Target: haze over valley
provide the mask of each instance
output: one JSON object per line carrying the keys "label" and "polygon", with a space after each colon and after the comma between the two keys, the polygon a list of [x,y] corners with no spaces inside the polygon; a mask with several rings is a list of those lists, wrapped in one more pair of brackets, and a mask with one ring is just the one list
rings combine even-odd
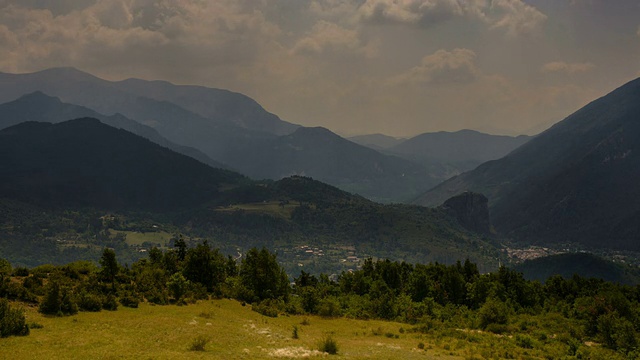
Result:
{"label": "haze over valley", "polygon": [[328,354],[346,358],[579,358],[636,359],[640,349],[640,95],[640,5],[633,1],[484,0],[338,0],[194,1],[92,0],[51,2],[0,0],[0,353],[14,353],[16,358],[102,358],[107,354],[127,358],[190,358],[197,353],[210,358],[322,357]]}

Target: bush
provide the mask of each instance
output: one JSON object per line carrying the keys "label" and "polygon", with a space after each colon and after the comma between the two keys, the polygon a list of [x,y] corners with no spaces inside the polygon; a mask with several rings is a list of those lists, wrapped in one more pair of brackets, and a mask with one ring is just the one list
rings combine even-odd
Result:
{"label": "bush", "polygon": [[204,335],[200,335],[193,340],[189,348],[190,351],[205,351],[206,346],[210,340],[205,336]]}
{"label": "bush", "polygon": [[298,328],[295,324],[293,327],[292,336],[293,339],[299,339]]}
{"label": "bush", "polygon": [[485,303],[480,309],[478,315],[479,315],[480,325],[481,328],[485,329],[491,324],[498,324],[503,325],[508,322],[508,318],[510,311],[509,307],[503,302],[497,299],[488,299]]}
{"label": "bush", "polygon": [[423,350],[424,350],[425,346],[426,345],[422,342],[419,342],[418,345],[418,349]]}
{"label": "bush", "polygon": [[102,308],[106,310],[113,311],[117,310],[118,306],[118,304],[116,300],[116,298],[113,294],[109,294],[104,300],[102,304]]}
{"label": "bush", "polygon": [[60,316],[77,314],[78,310],[78,306],[72,298],[72,293],[67,287],[63,286],[56,280],[51,280],[48,284],[45,290],[45,296],[39,306],[39,312],[48,315],[53,315]]}
{"label": "bush", "polygon": [[84,292],[79,296],[78,306],[80,310],[84,311],[99,312],[102,308],[102,299],[100,296],[93,294]]}
{"label": "bush", "polygon": [[516,343],[519,347],[527,349],[531,349],[534,347],[533,340],[530,336],[517,334],[515,338]]}
{"label": "bush", "polygon": [[262,315],[270,317],[277,317],[282,311],[283,306],[284,308],[284,304],[282,301],[271,299],[266,299],[259,303],[252,306],[252,310],[257,312]]}
{"label": "bush", "polygon": [[331,355],[333,355],[337,354],[338,350],[337,342],[330,336],[328,336],[319,343],[318,351],[325,352]]}
{"label": "bush", "polygon": [[7,299],[0,299],[0,337],[7,337],[12,335],[21,336],[29,335],[29,327],[26,325],[24,312],[20,309],[12,309]]}
{"label": "bush", "polygon": [[139,304],[139,300],[135,295],[135,294],[131,292],[127,292],[121,296],[119,300],[120,304],[126,307],[133,308],[138,308]]}

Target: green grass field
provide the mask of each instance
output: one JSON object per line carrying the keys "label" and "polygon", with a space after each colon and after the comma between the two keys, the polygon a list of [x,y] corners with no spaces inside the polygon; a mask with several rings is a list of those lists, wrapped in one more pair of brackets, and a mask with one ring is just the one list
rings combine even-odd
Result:
{"label": "green grass field", "polygon": [[166,243],[168,243],[172,236],[171,234],[163,231],[155,232],[149,232],[143,233],[139,232],[129,231],[109,230],[114,234],[126,234],[126,243],[129,245],[141,245],[146,242],[158,244],[162,246]]}
{"label": "green grass field", "polygon": [[287,219],[291,219],[291,214],[296,207],[300,206],[296,203],[293,203],[280,205],[280,203],[276,201],[270,201],[272,202],[256,203],[238,204],[223,208],[216,209],[216,211],[225,212],[231,212],[235,211],[242,210],[246,212],[263,213],[281,217]]}
{"label": "green grass field", "polygon": [[[390,322],[337,319],[326,319],[310,316],[283,316],[276,318],[265,317],[232,300],[213,300],[186,306],[154,306],[144,303],[137,309],[120,307],[117,311],[92,313],[82,312],[75,316],[58,318],[41,316],[34,307],[26,309],[29,323],[35,322],[44,326],[40,329],[32,329],[29,336],[0,339],[0,353],[2,358],[21,359],[180,359],[184,358],[233,359],[290,358],[323,357],[354,359],[400,359],[459,358],[442,349],[430,349],[430,341],[420,334],[399,333],[399,329],[408,325]],[[318,343],[328,335],[337,341],[339,349],[337,357],[318,352]],[[190,344],[199,336],[204,336],[209,340],[204,352],[189,351]],[[299,339],[292,339],[293,326],[298,326]],[[426,343],[426,350],[417,349],[420,342]]]}

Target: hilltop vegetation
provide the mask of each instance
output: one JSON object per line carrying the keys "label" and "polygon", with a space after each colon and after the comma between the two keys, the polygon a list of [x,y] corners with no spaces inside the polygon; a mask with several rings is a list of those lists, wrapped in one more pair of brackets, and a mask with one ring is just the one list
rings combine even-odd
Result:
{"label": "hilltop vegetation", "polygon": [[[639,289],[576,276],[568,280],[555,275],[542,284],[525,280],[521,274],[503,267],[494,273],[480,274],[476,265],[468,261],[450,266],[435,264],[426,265],[367,260],[360,271],[342,273],[334,282],[324,275],[318,277],[301,272],[291,287],[274,254],[264,250],[251,249],[239,262],[202,243],[190,249],[180,240],[174,249],[165,251],[153,248],[148,257],[124,268],[117,263],[113,250],[103,249],[99,268],[90,262],[78,262],[60,266],[41,266],[30,269],[5,266],[0,288],[0,296],[11,300],[14,307],[21,302],[40,312],[62,318],[44,318],[28,309],[32,336],[39,338],[41,331],[62,342],[57,346],[70,354],[95,354],[102,346],[72,348],[67,344],[71,323],[77,332],[87,333],[86,327],[98,320],[104,323],[102,335],[112,339],[136,330],[136,344],[146,343],[160,336],[175,337],[170,346],[154,346],[159,356],[169,356],[167,350],[181,356],[198,340],[200,350],[238,354],[247,348],[252,357],[273,356],[275,351],[287,351],[316,356],[317,342],[330,336],[340,355],[357,358],[396,357],[406,358],[420,354],[491,358],[636,358]],[[245,345],[255,339],[255,334],[271,334],[274,338],[261,349]],[[153,327],[155,338],[144,329],[135,330],[138,315],[160,326]],[[131,340],[118,340],[125,357],[138,353]],[[79,312],[116,311],[126,314],[109,316],[109,320],[98,315],[75,315]],[[1,345],[6,348],[32,342],[17,338]],[[208,302],[212,298],[234,298],[242,303],[223,301]],[[373,321],[366,323],[346,319],[384,319],[392,322]],[[89,335],[84,343],[97,345],[98,340]],[[384,349],[375,350],[371,342],[381,343]],[[245,304],[261,316],[242,310]],[[147,304],[163,305],[153,310]],[[66,321],[66,315],[80,320]],[[222,340],[233,333],[228,343]],[[117,334],[110,329],[120,328]],[[176,305],[185,305],[181,311]]]}

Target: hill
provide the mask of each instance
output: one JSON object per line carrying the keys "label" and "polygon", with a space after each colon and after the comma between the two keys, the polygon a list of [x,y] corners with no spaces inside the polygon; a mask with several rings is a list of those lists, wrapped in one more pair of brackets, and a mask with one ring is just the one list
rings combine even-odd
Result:
{"label": "hill", "polygon": [[598,248],[611,248],[640,250],[637,240],[640,230],[640,186],[636,180],[640,174],[640,79],[637,79],[592,102],[501,159],[484,163],[474,170],[453,178],[431,190],[416,200],[417,204],[432,206],[442,203],[445,199],[467,190],[482,193],[488,197],[492,221],[497,231],[503,235],[519,241],[534,243],[572,242]]}
{"label": "hill", "polygon": [[595,255],[587,253],[566,253],[564,254],[554,255],[528,260],[518,265],[514,266],[514,270],[522,272],[525,278],[529,280],[536,280],[544,282],[550,277],[554,275],[559,275],[568,280],[577,273],[580,277],[601,279],[610,282],[632,285],[636,285],[640,283],[640,275],[637,270],[633,270],[627,266],[609,261]]}
{"label": "hill", "polygon": [[170,209],[194,206],[215,199],[221,186],[236,185],[245,180],[241,175],[207,166],[195,160],[162,147],[134,134],[108,126],[96,119],[84,118],[56,124],[28,122],[0,130],[0,172],[2,179],[0,186],[0,197],[10,198],[47,207],[62,207],[66,206],[165,211]]}
{"label": "hill", "polygon": [[49,96],[37,90],[36,92],[24,95],[17,99],[0,105],[0,130],[27,121],[57,123],[73,119],[86,117],[95,118],[108,125],[126,130],[179,153],[189,156],[213,167],[226,168],[226,166],[213,160],[202,152],[194,148],[178,145],[161,136],[155,129],[132,120],[120,114],[116,114],[109,116],[102,115],[88,108],[61,102],[58,98]]}
{"label": "hill", "polygon": [[[320,132],[284,122],[274,115],[267,112],[253,100],[243,95],[223,90],[202,87],[174,85],[166,82],[131,79],[118,82],[107,81],[71,68],[57,68],[29,74],[12,74],[0,73],[0,101],[9,101],[29,92],[40,91],[58,97],[64,102],[80,105],[102,114],[120,114],[154,129],[162,136],[174,143],[195,148],[216,161],[255,178],[279,179],[292,174],[305,174],[379,201],[395,202],[406,201],[435,185],[440,179],[432,176],[423,166],[387,156],[347,141],[328,131]],[[339,154],[328,145],[338,143],[343,153]],[[360,175],[354,169],[374,169]]]}
{"label": "hill", "polygon": [[406,140],[378,133],[378,134],[361,135],[350,137],[347,139],[353,142],[376,150],[381,150],[390,148],[401,143]]}
{"label": "hill", "polygon": [[445,132],[425,133],[411,138],[389,148],[388,151],[394,154],[423,163],[439,162],[456,166],[461,172],[469,170],[486,161],[498,159],[530,140],[532,138],[524,135],[515,137],[492,135],[470,130],[462,130],[454,132]]}
{"label": "hill", "polygon": [[250,147],[236,151],[230,155],[230,162],[251,177],[277,179],[292,175],[308,176],[318,180],[361,195],[376,201],[387,202],[398,201],[411,198],[412,194],[419,193],[436,184],[437,180],[430,175],[426,169],[411,162],[394,156],[385,155],[347,140],[324,128],[300,128],[288,135],[253,143]]}

